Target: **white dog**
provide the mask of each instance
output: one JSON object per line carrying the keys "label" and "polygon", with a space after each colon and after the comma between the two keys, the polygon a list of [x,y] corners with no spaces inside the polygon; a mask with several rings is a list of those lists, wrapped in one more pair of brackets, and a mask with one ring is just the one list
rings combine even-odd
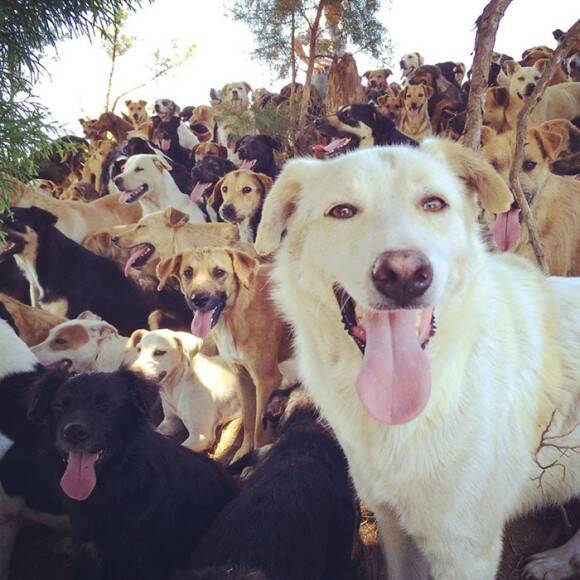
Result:
{"label": "white dog", "polygon": [[405,86],[408,80],[414,71],[419,67],[424,65],[424,58],[419,52],[414,52],[403,55],[400,61],[400,67],[402,71],[402,79]]}
{"label": "white dog", "polygon": [[170,174],[171,167],[166,160],[155,155],[145,154],[132,156],[126,161],[123,172],[114,178],[114,183],[121,192],[120,202],[129,204],[139,201],[143,212],[143,216],[172,207],[190,216],[190,223],[205,223],[205,217],[199,206],[181,192]]}
{"label": "white dog", "polygon": [[[560,446],[580,445],[580,390],[580,279],[547,281],[533,264],[514,255],[486,253],[477,222],[477,196],[488,211],[507,211],[513,198],[502,180],[480,156],[455,143],[429,139],[416,148],[402,146],[361,150],[331,161],[297,160],[288,162],[266,200],[256,243],[259,254],[277,253],[273,273],[278,288],[276,301],[294,328],[299,375],[345,450],[359,495],[375,512],[381,531],[391,580],[484,580],[494,579],[500,561],[503,525],[509,518],[548,503],[563,503],[580,492],[580,455],[545,446],[536,454],[544,428]],[[544,578],[552,560],[541,554],[530,569],[535,578]],[[558,554],[570,574],[569,547]],[[541,470],[536,462],[547,467],[555,461],[559,467]]]}
{"label": "white dog", "polygon": [[116,328],[93,313],[87,311],[82,313],[75,319],[64,322],[52,328],[47,337],[42,343],[32,347],[32,351],[43,365],[56,365],[73,372],[82,372],[93,371],[112,372],[118,370],[122,364],[130,364],[136,359],[136,352],[129,347],[129,337],[120,336]]}
{"label": "white dog", "polygon": [[189,434],[183,445],[195,451],[203,451],[211,448],[215,441],[217,428],[241,416],[241,408],[238,397],[239,387],[239,375],[233,367],[218,357],[208,357],[199,353],[204,341],[190,334],[163,329],[154,331],[138,330],[131,335],[131,344],[139,353],[132,369],[140,372],[160,385],[160,394],[164,415],[164,419],[157,430],[167,436],[176,435],[183,423]]}

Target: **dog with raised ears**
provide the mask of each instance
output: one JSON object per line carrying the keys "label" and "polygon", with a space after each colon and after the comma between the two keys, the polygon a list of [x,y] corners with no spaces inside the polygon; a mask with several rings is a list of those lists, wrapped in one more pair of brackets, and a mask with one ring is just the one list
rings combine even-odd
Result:
{"label": "dog with raised ears", "polygon": [[182,122],[179,117],[173,116],[166,120],[161,121],[154,127],[151,141],[163,151],[164,155],[168,156],[171,160],[183,166],[189,171],[192,166],[191,151],[198,143],[197,137],[192,135],[192,139],[196,141],[192,144],[187,142],[187,147],[181,145],[180,133]]}
{"label": "dog with raised ears", "polygon": [[194,164],[200,163],[205,157],[209,155],[224,158],[222,159],[227,159],[228,155],[228,151],[226,147],[213,142],[206,142],[208,141],[197,144],[193,149],[192,153]]}
{"label": "dog with raised ears", "polygon": [[218,215],[219,207],[215,207],[208,203],[208,199],[212,192],[214,184],[227,173],[237,169],[236,165],[231,161],[220,156],[206,155],[200,162],[195,165],[191,171],[191,175],[194,185],[190,195],[191,199],[204,199],[206,203],[205,208],[210,221],[215,222],[220,220]]}
{"label": "dog with raised ears", "polygon": [[[580,279],[545,278],[538,268],[519,256],[487,252],[478,225],[478,197],[487,212],[506,212],[514,201],[510,190],[484,158],[454,142],[428,138],[418,148],[394,147],[358,151],[331,161],[300,159],[287,163],[266,201],[255,247],[262,256],[277,251],[272,276],[276,285],[276,303],[293,328],[299,376],[345,451],[358,494],[374,511],[381,531],[390,578],[447,580],[492,579],[497,574],[502,548],[502,530],[508,519],[547,504],[561,504],[580,493],[580,457],[574,453],[563,457],[558,449],[538,448],[544,431],[566,447],[580,444],[578,401],[580,385]],[[537,482],[544,465],[560,461],[567,474],[544,472],[542,487]],[[543,578],[557,566],[541,556],[543,570],[532,577]],[[567,576],[575,575],[567,560]]]}
{"label": "dog with raised ears", "polygon": [[242,162],[240,169],[250,169],[255,172],[264,174],[275,180],[279,172],[274,155],[274,151],[280,151],[281,147],[280,143],[276,140],[269,136],[260,134],[261,135],[244,135],[236,142],[234,151]]}
{"label": "dog with raised ears", "polygon": [[157,428],[158,432],[169,437],[177,434],[184,425],[189,435],[182,444],[193,451],[206,451],[212,448],[216,440],[217,430],[241,415],[238,393],[242,390],[240,386],[240,374],[233,365],[228,364],[219,357],[207,357],[200,352],[204,341],[188,333],[162,329],[154,331],[138,330],[131,335],[130,346],[138,352],[137,358],[130,368],[158,384],[163,410],[163,420]]}
{"label": "dog with raised ears", "polygon": [[136,359],[136,353],[130,348],[129,337],[120,336],[116,328],[90,311],[86,311],[80,314],[77,318],[63,322],[55,326],[50,330],[46,339],[30,348],[42,365],[50,367],[55,367],[78,373],[93,371],[113,372],[117,370],[124,364],[130,364]]}
{"label": "dog with raised ears", "polygon": [[[546,262],[550,274],[561,276],[580,276],[580,182],[570,177],[556,175],[551,172],[551,166],[561,152],[567,150],[570,130],[575,128],[569,121],[562,119],[547,122],[529,129],[524,147],[524,159],[520,176],[520,181],[536,222],[539,236],[543,243]],[[493,230],[497,245],[503,251],[512,250],[527,257],[535,263],[535,256],[529,242],[527,229],[520,226],[520,208],[514,203],[510,210],[495,217]],[[483,127],[482,132],[482,153],[505,181],[509,184],[509,173],[512,165],[515,146],[515,134],[511,132],[498,135],[491,128]]]}
{"label": "dog with raised ears", "polygon": [[103,580],[138,578],[145,580],[165,580],[184,570],[196,545],[221,510],[236,494],[234,482],[217,463],[180,445],[154,431],[149,416],[158,391],[156,386],[130,371],[123,370],[113,373],[88,373],[69,378],[59,373],[52,374],[39,384],[33,394],[29,413],[32,421],[43,428],[46,454],[53,461],[49,473],[62,492],[71,519],[74,551],[74,579]]}
{"label": "dog with raised ears", "polygon": [[31,304],[57,316],[73,318],[86,310],[91,310],[124,332],[129,332],[145,326],[148,314],[146,301],[140,290],[124,277],[117,265],[110,260],[96,255],[68,238],[55,228],[57,217],[39,208],[13,208],[11,216],[4,218],[2,229],[6,237],[0,256],[0,262],[12,256],[29,282]]}
{"label": "dog with raised ears", "polygon": [[377,145],[412,144],[417,143],[399,131],[391,119],[382,115],[374,103],[347,105],[340,108],[336,113],[316,119],[315,123],[318,133],[327,139],[328,143],[322,148],[324,154],[334,156],[355,149],[369,148]]}
{"label": "dog with raised ears", "polygon": [[129,122],[134,128],[136,130],[143,133],[146,138],[150,138],[153,130],[153,123],[148,114],[146,109],[147,103],[145,100],[133,101],[129,99],[125,101],[125,105],[127,108],[127,113],[123,113],[123,118]]}
{"label": "dog with raised ears", "polygon": [[430,86],[422,85],[408,85],[401,94],[401,99],[405,107],[398,126],[402,133],[418,141],[433,134],[432,128],[429,116],[428,107],[428,102],[433,94],[433,90]]}
{"label": "dog with raised ears", "polygon": [[377,107],[380,114],[388,118],[398,127],[402,116],[404,108],[400,95],[396,96],[388,93],[377,98]]}
{"label": "dog with raised ears", "polygon": [[250,255],[235,249],[208,247],[191,249],[159,263],[157,270],[161,290],[171,277],[177,278],[182,292],[193,314],[191,330],[194,335],[203,339],[211,333],[221,357],[228,362],[240,365],[249,373],[255,388],[246,385],[241,395],[244,435],[243,443],[237,455],[241,456],[252,449],[268,442],[268,434],[263,427],[261,419],[271,392],[280,387],[283,378],[278,363],[291,358],[290,338],[287,327],[277,313],[272,300],[268,266],[262,266]]}
{"label": "dog with raised ears", "polygon": [[213,207],[219,207],[219,215],[225,221],[237,225],[241,241],[252,243],[255,241],[256,232],[261,219],[262,209],[265,198],[272,185],[273,180],[267,175],[246,169],[240,169],[228,173],[216,183],[208,202]]}
{"label": "dog with raised ears", "polygon": [[155,155],[136,155],[129,158],[126,162],[123,170],[114,180],[116,186],[122,192],[119,201],[125,204],[132,204],[138,201],[144,215],[164,210],[169,207],[177,208],[189,216],[191,223],[202,223],[206,222],[204,213],[196,203],[199,199],[193,200],[182,194],[169,172],[172,168],[166,160]]}
{"label": "dog with raised ears", "polygon": [[[344,580],[351,577],[351,557],[358,521],[357,502],[348,472],[348,465],[343,452],[329,428],[319,417],[314,405],[304,396],[303,389],[297,388],[290,393],[275,391],[266,416],[275,418],[278,438],[245,483],[238,497],[224,509],[195,551],[192,560],[192,566],[199,570],[227,567],[234,575],[246,569],[260,569],[269,579],[321,579]],[[186,578],[201,578],[206,577],[193,575]],[[230,578],[228,574],[218,578]]]}

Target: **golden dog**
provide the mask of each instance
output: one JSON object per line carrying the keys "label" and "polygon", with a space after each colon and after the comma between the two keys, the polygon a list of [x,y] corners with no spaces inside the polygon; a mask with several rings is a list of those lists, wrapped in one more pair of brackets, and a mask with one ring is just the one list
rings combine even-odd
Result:
{"label": "golden dog", "polygon": [[433,134],[431,123],[428,110],[428,102],[433,94],[433,90],[431,86],[421,85],[410,85],[405,88],[401,94],[401,99],[405,108],[400,119],[398,128],[408,136],[420,141],[424,138]]}

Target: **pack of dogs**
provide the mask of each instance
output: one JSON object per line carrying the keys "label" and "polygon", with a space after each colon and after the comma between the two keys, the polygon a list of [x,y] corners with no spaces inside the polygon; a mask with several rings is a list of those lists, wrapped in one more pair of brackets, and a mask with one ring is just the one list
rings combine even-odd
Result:
{"label": "pack of dogs", "polygon": [[[428,64],[419,52],[400,58],[401,82],[392,82],[390,68],[344,75],[359,100],[320,112],[337,97],[336,78],[327,83],[333,97],[317,92],[306,119],[315,137],[311,156],[288,159],[286,137],[255,132],[235,135],[227,115],[256,113],[265,107],[283,113],[304,87],[287,85],[279,94],[238,81],[210,91],[210,104],[180,107],[171,99],[126,101],[122,117],[110,111],[80,122],[84,135],[60,138],[77,152],[53,153],[30,183],[6,180],[11,209],[0,223],[0,580],[10,579],[12,553],[24,521],[48,526],[72,537],[73,580],[346,580],[359,578],[361,501],[375,516],[389,580],[491,580],[499,573],[504,527],[515,517],[549,505],[562,506],[580,494],[580,161],[580,43],[565,57],[530,119],[520,180],[544,247],[548,277],[538,268],[521,212],[508,186],[518,114],[534,90],[554,51],[545,45],[526,49],[519,60],[494,52],[483,107],[484,122],[479,153],[462,146],[470,73],[460,61]],[[562,546],[527,557],[522,573],[526,578],[562,580],[580,575],[579,531]],[[494,249],[485,238],[485,229],[493,234]]]}

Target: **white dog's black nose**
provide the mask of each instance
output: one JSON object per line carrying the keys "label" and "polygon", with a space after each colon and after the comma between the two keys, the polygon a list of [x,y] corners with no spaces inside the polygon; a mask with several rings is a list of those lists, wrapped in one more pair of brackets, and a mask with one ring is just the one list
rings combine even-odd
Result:
{"label": "white dog's black nose", "polygon": [[375,288],[384,296],[393,300],[400,306],[404,307],[425,293],[431,284],[433,277],[432,265],[426,255],[419,251],[407,250],[386,251],[376,259],[372,271],[372,278]]}

